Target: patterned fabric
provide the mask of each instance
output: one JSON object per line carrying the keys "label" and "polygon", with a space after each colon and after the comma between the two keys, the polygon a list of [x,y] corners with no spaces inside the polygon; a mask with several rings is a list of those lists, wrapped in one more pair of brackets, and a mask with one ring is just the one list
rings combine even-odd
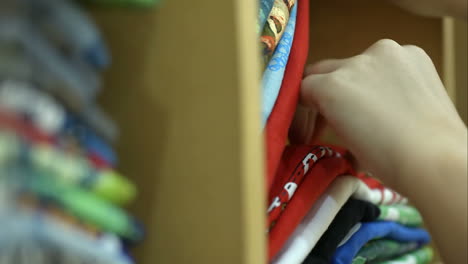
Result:
{"label": "patterned fabric", "polygon": [[407,254],[403,256],[393,260],[381,262],[378,264],[427,264],[431,262],[433,258],[433,252],[432,248],[428,247],[424,247],[424,248],[418,250]]}
{"label": "patterned fabric", "polygon": [[295,3],[295,0],[275,0],[273,7],[266,22],[266,24],[261,35],[261,40],[263,61],[264,69],[270,60],[285,30],[290,16],[290,12],[292,8]]}
{"label": "patterned fabric", "polygon": [[279,251],[301,221],[324,192],[337,176],[354,173],[350,161],[344,158],[345,154],[345,150],[335,147],[333,149],[325,147],[293,146],[288,146],[283,154],[283,158],[279,167],[275,182],[272,186],[269,196],[270,205],[268,209],[269,231],[269,260],[271,260]]}
{"label": "patterned fabric", "polygon": [[264,27],[268,16],[273,8],[274,0],[260,0],[259,13],[258,17],[257,32],[260,33],[260,32]]}
{"label": "patterned fabric", "polygon": [[354,197],[358,199],[366,200],[378,205],[406,204],[407,199],[388,187],[377,187],[369,184],[360,180],[359,180]]}
{"label": "patterned fabric", "polygon": [[107,165],[115,165],[117,160],[115,152],[110,145],[100,137],[89,127],[63,106],[54,98],[42,90],[36,89],[34,85],[27,82],[12,80],[0,81],[0,106],[1,110],[10,113],[16,113],[21,120],[25,119],[30,123],[32,128],[46,135],[51,136],[60,145],[75,145],[75,149],[80,149],[81,154],[95,157],[102,160]]}
{"label": "patterned fabric", "polygon": [[[327,190],[309,211],[300,224],[295,230],[277,256],[274,263],[283,263],[288,264],[301,263],[316,246],[321,247],[317,243],[323,236],[334,219],[335,216],[350,197],[371,203],[377,205],[382,202],[402,202],[406,199],[387,199],[395,192],[387,187],[383,193],[380,189],[372,189],[359,178],[352,176],[339,176],[331,185]],[[343,235],[344,237],[351,227],[359,221],[349,224],[348,230],[344,230]],[[344,227],[345,225],[342,223],[337,229]],[[353,219],[348,216],[347,219]]]}
{"label": "patterned fabric", "polygon": [[280,90],[284,75],[285,70],[288,60],[294,37],[298,4],[296,4],[292,9],[290,17],[285,31],[276,49],[272,58],[269,62],[267,67],[263,75],[262,84],[262,124],[264,127],[274,106]]}
{"label": "patterned fabric", "polygon": [[38,140],[33,142],[29,141],[31,137],[21,137],[11,132],[22,133],[20,129],[4,131],[4,125],[2,117],[0,112],[0,147],[7,146],[0,154],[0,161],[4,162],[9,161],[14,162],[19,160],[26,161],[34,168],[52,177],[57,181],[69,185],[77,185],[97,195],[101,198],[117,204],[124,204],[132,200],[136,194],[136,190],[134,184],[121,175],[111,169],[97,170],[86,158],[59,150],[52,145]]}
{"label": "patterned fabric", "polygon": [[356,264],[363,263],[370,264],[375,263],[381,261],[392,259],[410,252],[419,248],[418,242],[411,242],[401,243],[391,240],[375,240],[368,243],[358,252],[357,257],[353,260],[352,264]]}
{"label": "patterned fabric", "polygon": [[408,226],[421,226],[423,222],[422,217],[418,210],[412,206],[404,205],[380,205],[381,214],[378,220],[385,221],[393,221]]}
{"label": "patterned fabric", "polygon": [[279,178],[278,184],[275,186],[282,186],[282,189],[274,188],[272,193],[275,193],[271,200],[270,205],[267,210],[268,216],[268,221],[270,229],[273,228],[277,220],[286,208],[289,202],[294,196],[295,192],[309,172],[317,163],[320,164],[322,159],[333,158],[342,159],[342,154],[328,147],[320,146],[316,146],[305,152],[300,150],[307,149],[305,148],[290,148],[293,150],[287,153],[292,155],[285,155],[285,159],[289,159],[284,169],[278,171],[282,175],[287,175],[287,177]]}
{"label": "patterned fabric", "polygon": [[[283,247],[273,263],[278,264],[297,264],[302,263],[309,253],[317,246],[317,242],[326,234],[328,228],[334,227],[333,223],[338,216],[337,215],[351,196],[355,194],[359,188],[365,188],[359,193],[371,192],[371,190],[357,178],[353,176],[340,176],[333,181],[326,191],[314,204],[307,214],[296,228]],[[338,230],[347,226],[351,227],[362,220],[360,213],[364,214],[367,211],[359,212],[358,208],[354,208],[355,215],[345,215],[345,223],[341,222],[339,226],[334,229]],[[345,228],[342,235],[346,235],[349,229]],[[362,197],[366,198],[366,196],[355,197],[360,201],[365,199],[359,199]],[[338,244],[342,239],[338,239]],[[338,218],[336,221],[343,220]],[[347,212],[350,210],[343,210]],[[334,247],[336,249],[337,243]],[[375,220],[376,218],[370,219]]]}
{"label": "patterned fabric", "polygon": [[361,179],[368,187],[374,190],[374,194],[373,195],[375,199],[379,200],[374,202],[374,203],[382,205],[399,204],[405,204],[408,202],[407,198],[396,192],[386,187],[382,182],[366,173],[358,173],[357,177]]}

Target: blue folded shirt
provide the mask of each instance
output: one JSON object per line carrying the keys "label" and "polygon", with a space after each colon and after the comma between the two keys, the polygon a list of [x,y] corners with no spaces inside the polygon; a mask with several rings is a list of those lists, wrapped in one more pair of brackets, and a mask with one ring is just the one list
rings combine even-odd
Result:
{"label": "blue folded shirt", "polygon": [[358,231],[357,231],[342,245],[338,247],[333,257],[332,262],[334,264],[347,264],[352,263],[352,261],[362,247],[368,242],[375,239],[384,238],[402,242],[418,242],[421,246],[430,242],[430,235],[425,229],[407,227],[394,222],[370,222],[368,223],[362,223]]}

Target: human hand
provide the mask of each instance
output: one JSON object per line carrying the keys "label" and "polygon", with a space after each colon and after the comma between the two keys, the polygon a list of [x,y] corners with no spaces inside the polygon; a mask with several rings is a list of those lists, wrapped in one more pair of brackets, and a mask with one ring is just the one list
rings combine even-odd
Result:
{"label": "human hand", "polygon": [[[326,60],[306,68],[306,76],[302,83],[300,103],[305,107],[298,110],[292,128],[303,132],[295,133],[304,141],[308,141],[313,133],[316,115],[314,108],[318,111],[356,157],[366,168],[383,178],[387,183],[392,184],[392,175],[401,175],[403,171],[394,171],[406,167],[422,166],[431,159],[430,154],[435,152],[438,158],[443,151],[449,152],[452,147],[466,147],[466,128],[449,98],[430,58],[422,49],[414,46],[401,46],[392,40],[381,40],[360,55],[342,60]],[[308,120],[303,118],[309,114]]]}
{"label": "human hand", "polygon": [[466,0],[388,0],[388,1],[416,14],[427,16],[433,16],[437,17],[448,16],[453,16],[466,19],[467,15],[468,1]]}

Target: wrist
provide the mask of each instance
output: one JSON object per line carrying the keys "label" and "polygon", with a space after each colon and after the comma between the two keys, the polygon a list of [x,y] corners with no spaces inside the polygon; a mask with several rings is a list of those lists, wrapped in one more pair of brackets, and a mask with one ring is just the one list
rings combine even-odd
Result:
{"label": "wrist", "polygon": [[[399,157],[399,162],[400,166],[393,175],[395,188],[408,195],[418,186],[433,183],[428,177],[444,178],[437,182],[448,180],[451,181],[453,177],[457,177],[460,171],[464,169],[466,175],[467,151],[467,129],[464,127],[460,129],[451,130],[451,133],[438,133],[422,134],[412,139],[413,144],[408,144]],[[413,142],[421,142],[417,146]]]}

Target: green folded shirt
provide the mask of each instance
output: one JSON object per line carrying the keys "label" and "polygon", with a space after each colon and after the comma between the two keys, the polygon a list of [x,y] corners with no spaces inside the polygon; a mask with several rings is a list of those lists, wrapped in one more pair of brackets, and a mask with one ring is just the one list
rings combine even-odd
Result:
{"label": "green folded shirt", "polygon": [[416,242],[399,242],[391,240],[380,239],[378,240],[374,240],[369,242],[363,247],[361,249],[353,260],[352,264],[371,263],[375,263],[379,261],[383,261],[398,257],[417,249],[421,246]]}
{"label": "green folded shirt", "polygon": [[432,248],[428,247],[425,247],[418,250],[414,251],[396,259],[382,262],[378,263],[380,264],[428,264],[432,261],[433,257],[433,252]]}
{"label": "green folded shirt", "polygon": [[397,204],[395,205],[381,205],[379,206],[381,213],[378,220],[383,221],[390,221],[397,222],[401,224],[406,226],[417,227],[421,226],[423,222],[422,217],[418,210],[414,207],[407,205]]}
{"label": "green folded shirt", "polygon": [[40,172],[23,167],[14,169],[12,174],[20,175],[25,179],[22,187],[25,191],[34,193],[40,197],[50,200],[59,205],[67,212],[85,222],[93,225],[104,231],[113,233],[133,241],[139,241],[142,237],[142,232],[134,219],[128,215],[122,209],[111,204],[103,200],[89,192],[72,185],[65,185],[55,180],[51,177]]}

